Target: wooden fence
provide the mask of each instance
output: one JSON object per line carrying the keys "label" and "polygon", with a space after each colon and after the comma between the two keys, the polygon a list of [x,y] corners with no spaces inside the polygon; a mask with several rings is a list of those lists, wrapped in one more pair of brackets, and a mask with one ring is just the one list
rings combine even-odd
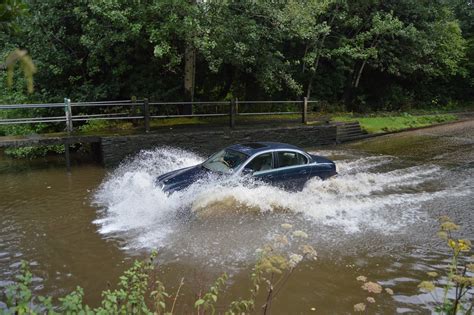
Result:
{"label": "wooden fence", "polygon": [[[0,111],[15,110],[22,109],[20,117],[17,112],[14,118],[0,118],[0,125],[34,124],[43,123],[64,123],[67,131],[71,133],[74,129],[75,122],[84,122],[96,120],[143,120],[145,132],[150,132],[150,120],[155,119],[194,117],[228,117],[229,127],[234,128],[236,124],[236,117],[243,116],[276,115],[297,114],[301,115],[301,122],[306,124],[308,117],[308,105],[316,102],[305,99],[294,101],[241,101],[234,99],[230,101],[190,102],[152,102],[147,99],[139,100],[104,101],[90,102],[73,102],[66,97],[63,103],[29,104],[0,105]],[[186,106],[193,108],[192,114],[184,114],[179,110]],[[35,109],[48,109],[48,115],[38,115]],[[97,108],[102,108],[98,114]],[[266,107],[266,111],[261,110]]]}

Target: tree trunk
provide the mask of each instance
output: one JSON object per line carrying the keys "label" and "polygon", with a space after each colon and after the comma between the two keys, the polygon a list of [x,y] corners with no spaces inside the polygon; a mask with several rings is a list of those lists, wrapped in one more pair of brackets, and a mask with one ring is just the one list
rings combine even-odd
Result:
{"label": "tree trunk", "polygon": [[367,59],[365,59],[360,67],[355,80],[354,84],[354,88],[357,89],[359,85],[360,79],[363,71],[367,63]]}
{"label": "tree trunk", "polygon": [[[184,70],[184,98],[186,102],[194,102],[195,74],[195,49],[188,43],[185,50],[185,55],[184,57],[185,61]],[[192,104],[187,104],[180,107],[180,114],[188,115],[192,113]]]}
{"label": "tree trunk", "polygon": [[308,45],[308,42],[305,46],[305,51],[303,57],[302,72],[303,73],[305,73],[306,67],[305,57],[306,57],[308,50],[309,43]]}

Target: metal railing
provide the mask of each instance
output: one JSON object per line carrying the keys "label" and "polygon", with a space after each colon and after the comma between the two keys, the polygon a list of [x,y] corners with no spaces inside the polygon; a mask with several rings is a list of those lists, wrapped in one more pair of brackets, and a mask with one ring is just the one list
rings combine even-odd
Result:
{"label": "metal railing", "polygon": [[[32,124],[43,123],[65,123],[66,129],[69,133],[73,131],[74,122],[84,122],[96,120],[144,120],[145,131],[149,133],[151,119],[206,117],[229,117],[229,125],[232,129],[236,124],[236,117],[241,116],[281,115],[292,114],[300,114],[302,123],[307,123],[308,104],[317,102],[305,99],[298,101],[240,101],[236,99],[229,101],[191,102],[150,102],[146,99],[140,100],[103,101],[89,102],[72,102],[66,97],[63,103],[31,104],[0,105],[0,110],[23,109],[27,111],[20,113],[28,116],[26,112],[33,111],[34,116],[34,109],[49,109],[48,116],[32,117],[22,117],[0,118],[0,125]],[[269,107],[270,111],[261,111],[262,107]],[[97,107],[103,108],[101,113],[97,113]],[[96,113],[90,113],[92,107]],[[286,110],[281,109],[286,105]]]}

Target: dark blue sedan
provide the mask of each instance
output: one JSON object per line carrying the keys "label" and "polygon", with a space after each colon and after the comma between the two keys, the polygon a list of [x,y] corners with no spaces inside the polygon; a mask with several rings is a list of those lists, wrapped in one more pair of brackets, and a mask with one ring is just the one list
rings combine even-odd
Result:
{"label": "dark blue sedan", "polygon": [[267,142],[256,142],[232,145],[214,154],[201,164],[194,166],[169,172],[158,177],[156,183],[163,191],[171,193],[175,191],[183,190],[195,182],[207,176],[225,177],[238,176],[251,176],[255,179],[290,190],[301,190],[305,184],[310,178],[317,177],[324,179],[328,178],[336,174],[336,167],[334,162],[324,157],[310,154],[295,146],[283,143]]}

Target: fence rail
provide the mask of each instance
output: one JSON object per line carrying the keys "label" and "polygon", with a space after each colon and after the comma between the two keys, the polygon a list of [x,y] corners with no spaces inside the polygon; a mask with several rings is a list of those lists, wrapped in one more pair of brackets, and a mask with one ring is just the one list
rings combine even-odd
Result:
{"label": "fence rail", "polygon": [[[0,105],[0,111],[18,109],[32,110],[37,109],[50,109],[52,113],[48,116],[34,117],[24,117],[0,118],[0,125],[32,124],[43,123],[65,123],[66,129],[69,133],[73,131],[73,122],[84,122],[96,120],[144,120],[145,131],[150,132],[150,119],[206,117],[229,117],[229,125],[232,129],[236,124],[236,117],[243,116],[281,115],[290,114],[301,114],[301,122],[306,124],[307,120],[308,105],[317,101],[310,101],[306,99],[294,101],[240,101],[236,99],[230,101],[190,102],[149,102],[148,99],[136,100],[103,101],[85,102],[72,102],[66,97],[63,103],[29,104]],[[111,112],[103,113],[87,113],[90,108],[102,107]],[[292,110],[281,110],[282,106],[294,105]],[[192,113],[182,111],[183,107],[192,108]],[[270,106],[270,111],[261,111],[264,106]],[[58,114],[58,109],[62,109],[63,115]],[[28,110],[23,115],[28,116]]]}

